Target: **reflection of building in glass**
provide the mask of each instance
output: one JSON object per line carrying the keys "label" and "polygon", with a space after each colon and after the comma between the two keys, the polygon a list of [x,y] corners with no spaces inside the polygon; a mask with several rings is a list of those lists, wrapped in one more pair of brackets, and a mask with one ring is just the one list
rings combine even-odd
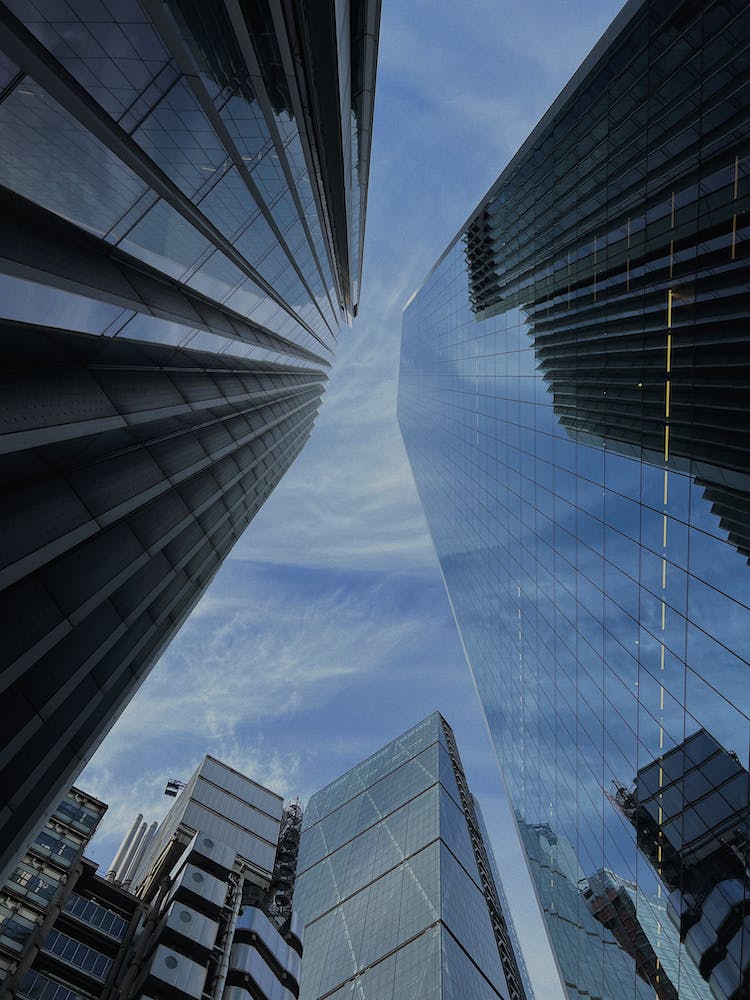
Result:
{"label": "reflection of building in glass", "polygon": [[316,418],[339,328],[357,313],[367,190],[380,0],[292,4],[160,2],[42,4],[11,0],[0,5],[0,353],[2,362],[0,564],[0,619],[4,628],[0,688],[6,726],[0,758],[0,877],[7,875],[20,851],[71,783],[206,588],[222,561],[305,444]]}
{"label": "reflection of building in glass", "polygon": [[[610,799],[611,784],[666,755],[696,729],[705,729],[747,769],[750,743],[750,568],[750,497],[747,261],[750,196],[749,108],[745,66],[750,10],[742,0],[694,5],[686,0],[630,0],[486,196],[405,309],[399,399],[400,425],[457,621],[521,828],[549,829],[575,853],[578,876],[609,870],[651,899],[669,890],[664,874],[644,862],[633,827]],[[557,916],[572,905],[569,880],[548,878],[532,863],[564,980],[572,996],[607,995],[606,976],[616,944],[593,943],[601,961],[591,961],[590,914],[565,924]],[[688,938],[670,978],[679,994],[692,973]],[[629,954],[630,992],[645,984]]]}
{"label": "reflection of building in glass", "polygon": [[[558,957],[567,988],[572,994],[590,997],[594,1000],[654,1000],[654,989],[638,978],[634,979],[635,957],[629,949],[621,950],[621,943],[611,927],[595,920],[580,887],[586,884],[572,845],[564,838],[557,836],[546,823],[532,826],[519,822],[521,838],[535,878],[541,906],[546,918],[554,953]],[[563,970],[566,961],[577,961],[578,970],[575,982],[570,980]]]}
{"label": "reflection of building in glass", "polygon": [[[506,930],[503,934],[508,936],[503,942],[502,955],[512,954],[516,964],[528,1000],[533,1000],[533,990],[521,947],[512,918],[509,904],[494,854],[491,848],[491,841],[478,800],[472,794],[471,798],[477,830],[481,839],[485,857],[490,869],[495,890],[493,904],[499,907],[498,911]],[[511,965],[507,973],[509,978],[514,979]],[[509,961],[506,957],[502,957],[505,964]]]}
{"label": "reflection of building in glass", "polygon": [[744,916],[750,912],[750,888],[746,885],[750,853],[749,772],[703,728],[671,750],[639,770],[632,790],[621,788],[616,799],[636,829],[638,844],[669,890],[669,910],[688,951],[718,997],[738,996],[743,980],[750,987],[750,934],[745,931]]}
{"label": "reflection of building in glass", "polygon": [[[674,274],[667,295],[672,343],[668,370],[665,366],[665,348],[660,322],[664,308],[663,288],[644,296],[637,317],[621,316],[622,295],[615,294],[626,245],[609,247],[605,266],[597,277],[608,289],[610,274],[616,284],[606,301],[582,324],[579,309],[570,307],[568,295],[594,281],[591,275],[579,268],[576,289],[566,283],[564,271],[558,275],[559,286],[550,285],[548,299],[529,308],[527,318],[541,372],[553,396],[554,409],[561,425],[579,442],[610,448],[652,462],[663,461],[667,382],[670,394],[668,456],[672,467],[693,475],[733,544],[750,558],[750,455],[745,444],[750,434],[750,418],[746,408],[737,402],[750,382],[742,339],[745,318],[741,306],[744,294],[742,278],[738,278],[736,262],[722,259],[715,247],[714,227],[689,226],[694,207],[675,200],[683,185],[675,185],[674,229],[682,257],[691,259],[691,268],[683,279]],[[662,252],[658,246],[642,255],[644,269]],[[701,297],[695,298],[696,270],[703,277]],[[721,299],[721,322],[717,324],[716,299]]]}
{"label": "reflection of building in glass", "polygon": [[500,904],[489,848],[482,836],[482,824],[466,782],[452,731],[437,712],[311,797],[305,815],[294,904],[305,922],[305,956],[300,996],[303,1000],[354,995],[367,1000],[440,998],[521,1000],[532,997],[514,952],[515,935]]}
{"label": "reflection of building in glass", "polygon": [[182,1000],[290,1000],[298,996],[302,945],[302,924],[290,906],[302,813],[297,805],[284,810],[279,796],[211,757],[205,757],[150,840],[140,813],[117,853],[105,878],[85,856],[69,871],[55,896],[50,898],[38,927],[6,966],[6,995],[27,1000],[78,1000],[82,998],[134,1000],[150,996]]}
{"label": "reflection of building in glass", "polygon": [[582,891],[596,919],[611,931],[621,948],[634,958],[639,976],[651,986],[657,1000],[711,1000],[710,990],[695,968],[686,962],[679,964],[679,940],[676,929],[668,917],[666,904],[662,899],[639,892],[635,883],[626,880],[612,872],[603,870],[585,879]]}

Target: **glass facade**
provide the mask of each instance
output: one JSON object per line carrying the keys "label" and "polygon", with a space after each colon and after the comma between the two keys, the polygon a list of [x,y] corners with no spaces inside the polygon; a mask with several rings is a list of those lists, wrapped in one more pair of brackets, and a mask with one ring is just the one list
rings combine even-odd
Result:
{"label": "glass facade", "polygon": [[513,933],[501,908],[490,862],[450,728],[436,713],[312,796],[304,816],[293,905],[305,922],[305,945],[300,998],[355,997],[368,1000],[396,997],[474,1000],[532,1000],[524,988],[512,944]]}
{"label": "glass facade", "polygon": [[340,327],[356,315],[361,273],[380,9],[379,0],[327,0],[322,4],[224,3],[219,0],[9,0],[0,6],[0,346],[3,406],[0,415],[0,618],[4,637],[0,673],[6,739],[0,755],[0,880],[82,767],[201,595],[230,549],[303,447],[314,425]]}
{"label": "glass facade", "polygon": [[[404,311],[399,409],[403,437],[516,816],[562,976],[571,997],[653,997],[657,963],[679,997],[699,995],[695,972],[716,998],[747,996],[750,946],[742,920],[748,904],[748,755],[750,744],[750,677],[746,636],[750,630],[748,408],[748,250],[750,159],[748,60],[750,8],[740,0],[694,4],[677,0],[630,0],[436,265]],[[639,962],[618,934],[595,918],[585,894],[592,878],[605,870],[632,887],[637,909],[649,905],[647,924],[660,945]]]}
{"label": "glass facade", "polygon": [[678,929],[668,918],[664,900],[640,892],[636,886],[613,873],[605,870],[590,876],[582,890],[592,912],[603,925],[611,930],[618,943],[635,961],[639,977],[649,983],[657,1000],[711,1000],[711,991],[695,965],[685,962],[681,968],[676,960],[679,954]]}

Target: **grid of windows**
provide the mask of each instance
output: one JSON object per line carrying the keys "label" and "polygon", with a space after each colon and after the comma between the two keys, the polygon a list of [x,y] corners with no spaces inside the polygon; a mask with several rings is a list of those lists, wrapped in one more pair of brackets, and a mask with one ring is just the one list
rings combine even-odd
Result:
{"label": "grid of windows", "polygon": [[103,809],[96,810],[85,806],[79,802],[66,797],[58,805],[55,812],[56,816],[87,834],[92,835],[103,813]]}
{"label": "grid of windows", "polygon": [[32,910],[18,907],[15,901],[7,897],[0,897],[0,943],[12,951],[20,953],[38,924],[38,914]]}
{"label": "grid of windows", "polygon": [[128,921],[115,912],[91,899],[87,899],[73,892],[68,899],[64,908],[66,912],[117,939],[122,941],[128,926]]}
{"label": "grid of windows", "polygon": [[464,957],[450,959],[451,970],[463,963],[471,969],[466,978],[477,982],[475,997],[506,997],[506,985],[498,947],[482,885],[441,717],[435,713],[312,797],[305,814],[293,904],[305,923],[305,951],[301,987],[302,1000],[353,995],[372,1000],[387,996],[407,996],[420,999],[458,996],[458,980],[442,972],[444,930]]}
{"label": "grid of windows", "polygon": [[35,971],[29,971],[22,980],[16,996],[25,1000],[84,1000],[81,994]]}
{"label": "grid of windows", "polygon": [[96,979],[104,981],[112,964],[112,960],[98,951],[57,930],[52,930],[43,943],[43,950],[86,972]]}
{"label": "grid of windows", "polygon": [[37,835],[31,847],[31,851],[42,854],[63,867],[69,868],[79,855],[83,846],[82,842],[73,840],[71,836],[42,829]]}
{"label": "grid of windows", "polygon": [[[0,782],[8,790],[1,829],[3,878],[63,788],[69,784],[207,586],[231,547],[299,453],[312,431],[339,330],[357,313],[379,26],[380,0],[326,0],[322,8],[307,0],[278,10],[267,0],[231,7],[192,0],[146,3],[139,0],[9,0],[0,4],[3,43],[0,58],[0,261],[0,343],[5,407],[0,422],[4,500],[0,518],[0,619],[3,624],[0,693],[16,728],[0,758]],[[92,372],[116,369],[123,352],[135,351],[143,390],[137,415],[129,409],[134,382],[121,371],[107,388],[92,385]]]}
{"label": "grid of windows", "polygon": [[[746,903],[723,912],[727,923],[705,925],[704,902],[719,881],[737,878],[746,894],[750,693],[746,636],[750,627],[747,300],[750,157],[747,68],[750,9],[738,0],[692,4],[678,0],[632,0],[491,190],[405,310],[398,419],[479,691],[527,846],[543,839],[550,852],[528,849],[564,979],[570,989],[590,996],[625,997],[651,987],[604,928],[595,926],[577,882],[605,868],[665,903],[686,947],[672,943],[674,977],[696,960],[716,996],[735,996],[750,967],[736,962],[732,990],[721,968]],[[704,856],[669,841],[670,823],[703,833]],[[701,758],[695,738],[704,731],[716,746]],[[700,951],[697,928],[705,931],[712,950]],[[561,878],[559,852],[572,855]],[[668,871],[664,860],[668,841],[674,847]],[[680,773],[667,778],[666,760]]]}
{"label": "grid of windows", "polygon": [[36,901],[40,902],[43,906],[50,902],[60,887],[60,881],[59,874],[48,871],[43,872],[22,861],[11,876],[8,886],[13,889],[22,893],[26,896],[37,897]]}

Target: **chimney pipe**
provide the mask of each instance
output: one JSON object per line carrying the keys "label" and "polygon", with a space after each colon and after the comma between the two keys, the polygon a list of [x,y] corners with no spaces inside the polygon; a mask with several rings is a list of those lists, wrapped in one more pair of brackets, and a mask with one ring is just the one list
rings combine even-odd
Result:
{"label": "chimney pipe", "polygon": [[114,881],[118,867],[122,861],[129,848],[143,818],[143,814],[139,813],[133,823],[131,827],[122,840],[109,869],[106,875],[106,879],[110,881]]}
{"label": "chimney pipe", "polygon": [[121,883],[139,847],[147,828],[147,824],[143,822],[131,843],[129,848],[125,856],[115,874],[115,881]]}

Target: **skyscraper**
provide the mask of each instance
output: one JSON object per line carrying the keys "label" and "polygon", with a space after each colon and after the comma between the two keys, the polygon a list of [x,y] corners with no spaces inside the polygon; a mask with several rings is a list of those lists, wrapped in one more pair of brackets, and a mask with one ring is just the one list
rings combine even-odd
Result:
{"label": "skyscraper", "polygon": [[282,4],[239,0],[161,3],[156,0],[72,0],[51,4],[13,0],[0,4],[0,357],[2,364],[0,557],[3,736],[0,758],[0,878],[80,770],[207,586],[229,550],[300,451],[312,430],[340,325],[356,314],[360,285],[379,22],[379,0]]}
{"label": "skyscraper", "polygon": [[306,809],[301,839],[294,905],[306,925],[300,1000],[354,996],[366,1000],[439,998],[461,1000],[532,1000],[509,919],[500,902],[489,845],[485,843],[476,804],[468,789],[452,730],[436,712],[312,796]]}
{"label": "skyscraper", "polygon": [[[302,813],[294,802],[285,809],[279,795],[208,755],[183,788],[165,819],[147,830],[140,813],[104,876],[82,853],[81,827],[90,833],[106,806],[74,788],[62,802],[55,816],[67,825],[66,855],[49,851],[46,832],[36,838],[25,861],[6,888],[0,911],[0,997],[27,1000],[138,1000],[149,995],[181,1000],[293,1000],[298,996],[302,943],[302,923],[290,906]],[[62,872],[52,883],[27,876],[26,870],[48,856]],[[39,911],[33,923],[5,905],[6,899],[14,906]]]}
{"label": "skyscraper", "polygon": [[[592,929],[585,879],[605,871],[630,886],[637,900],[654,899],[652,933],[674,953],[661,961],[680,997],[694,980],[696,945],[683,921],[679,946],[663,922],[678,915],[666,898],[675,885],[686,886],[696,859],[674,851],[665,870],[666,816],[697,820],[710,830],[715,817],[743,816],[736,799],[719,809],[729,759],[746,774],[750,744],[748,505],[748,221],[750,159],[747,68],[750,9],[740,0],[695,4],[682,0],[630,0],[431,271],[404,312],[399,422],[457,620],[527,851],[569,996],[608,996],[615,936]],[[699,968],[717,998],[745,996],[750,968],[750,940],[739,921],[721,928]],[[690,739],[703,732],[721,749],[690,767],[691,790],[666,772]],[[739,875],[726,908],[736,916],[747,906],[747,844],[736,830],[729,839]],[[645,984],[632,950],[620,949],[631,970],[621,985],[630,997]],[[648,848],[631,820],[648,803],[654,825]],[[626,815],[619,793],[636,784]],[[566,878],[554,877],[562,851]],[[688,901],[697,915],[708,898]]]}

